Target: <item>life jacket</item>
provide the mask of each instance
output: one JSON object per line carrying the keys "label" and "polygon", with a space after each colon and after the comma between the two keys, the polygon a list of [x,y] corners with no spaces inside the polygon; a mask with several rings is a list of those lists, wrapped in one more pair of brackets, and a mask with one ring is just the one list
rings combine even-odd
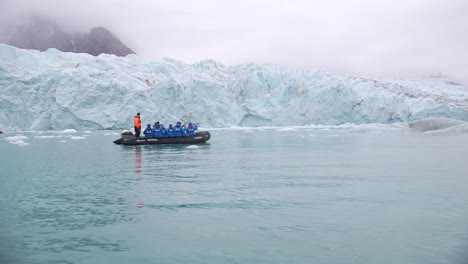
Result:
{"label": "life jacket", "polygon": [[146,138],[151,138],[153,137],[153,133],[151,127],[147,127],[144,131],[143,133],[144,133]]}
{"label": "life jacket", "polygon": [[173,130],[173,134],[174,132],[173,136],[179,137],[184,135],[182,134],[184,133],[183,129],[180,125],[176,125]]}
{"label": "life jacket", "polygon": [[134,126],[138,128],[141,128],[141,121],[139,116],[137,114],[134,118]]}
{"label": "life jacket", "polygon": [[195,135],[195,130],[197,130],[197,127],[190,123],[186,129],[186,133],[188,136],[192,136]]}
{"label": "life jacket", "polygon": [[173,126],[169,126],[166,131],[168,136],[170,137],[174,136],[174,128]]}
{"label": "life jacket", "polygon": [[153,127],[153,136],[156,137],[165,137],[166,132],[164,128],[162,126],[158,125]]}
{"label": "life jacket", "polygon": [[161,132],[162,134],[162,130],[161,126],[157,125],[158,126],[153,126],[153,133],[157,132]]}

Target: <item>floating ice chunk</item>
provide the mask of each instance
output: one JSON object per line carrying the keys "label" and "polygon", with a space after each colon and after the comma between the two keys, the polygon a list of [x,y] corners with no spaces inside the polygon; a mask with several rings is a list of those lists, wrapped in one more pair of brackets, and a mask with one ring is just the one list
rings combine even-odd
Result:
{"label": "floating ice chunk", "polygon": [[8,141],[15,141],[19,140],[28,139],[28,137],[23,135],[18,135],[16,136],[6,137],[5,139]]}
{"label": "floating ice chunk", "polygon": [[86,139],[86,137],[80,136],[71,136],[70,139],[77,140]]}
{"label": "floating ice chunk", "polygon": [[18,145],[19,146],[25,146],[30,145],[29,143],[25,142],[22,140],[16,140],[12,141],[9,141],[9,143]]}
{"label": "floating ice chunk", "polygon": [[43,136],[35,136],[34,138],[44,139],[53,138],[59,138],[63,136],[49,135],[45,135]]}
{"label": "floating ice chunk", "polygon": [[200,147],[196,145],[190,145],[186,147],[188,148],[186,149],[196,149]]}
{"label": "floating ice chunk", "polygon": [[88,130],[83,132],[86,134],[92,134],[92,132]]}
{"label": "floating ice chunk", "polygon": [[16,136],[6,137],[5,140],[9,142],[11,144],[15,144],[19,146],[26,146],[30,144],[26,142],[22,139],[27,139],[29,138],[23,135],[18,135]]}
{"label": "floating ice chunk", "polygon": [[61,132],[65,134],[70,134],[77,133],[77,130],[73,129],[66,129]]}
{"label": "floating ice chunk", "polygon": [[278,129],[278,131],[295,131],[298,129],[294,127],[286,127]]}
{"label": "floating ice chunk", "polygon": [[113,136],[118,135],[122,135],[115,132],[111,132],[113,133],[105,133],[103,134],[107,136],[112,135]]}

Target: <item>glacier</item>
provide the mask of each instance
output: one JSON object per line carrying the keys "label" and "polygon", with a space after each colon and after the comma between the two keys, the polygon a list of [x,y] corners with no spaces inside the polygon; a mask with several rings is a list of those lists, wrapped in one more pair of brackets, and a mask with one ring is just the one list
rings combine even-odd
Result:
{"label": "glacier", "polygon": [[440,81],[381,79],[338,75],[318,70],[296,70],[283,67],[253,64],[230,66],[211,60],[206,60],[193,64],[188,64],[172,59],[153,60],[133,55],[124,57],[102,54],[96,57],[86,54],[67,53],[52,49],[43,52],[20,49],[0,43],[0,130],[30,130],[34,131],[74,129],[128,129],[133,126],[132,119],[136,112],[141,112],[142,125],[159,121],[165,124],[192,121],[203,127],[219,128],[233,127],[331,125],[354,124],[386,124],[400,122],[410,123],[425,119],[447,118],[468,122],[468,87]]}

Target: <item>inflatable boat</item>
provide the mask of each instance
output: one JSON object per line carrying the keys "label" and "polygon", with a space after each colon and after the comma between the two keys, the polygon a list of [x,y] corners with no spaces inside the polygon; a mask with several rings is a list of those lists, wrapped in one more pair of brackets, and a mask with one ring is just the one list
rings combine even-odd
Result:
{"label": "inflatable boat", "polygon": [[196,132],[194,136],[173,137],[153,138],[137,137],[131,132],[125,132],[121,134],[122,138],[112,141],[116,144],[129,145],[142,145],[165,144],[193,144],[204,143],[210,139],[210,133],[207,131]]}

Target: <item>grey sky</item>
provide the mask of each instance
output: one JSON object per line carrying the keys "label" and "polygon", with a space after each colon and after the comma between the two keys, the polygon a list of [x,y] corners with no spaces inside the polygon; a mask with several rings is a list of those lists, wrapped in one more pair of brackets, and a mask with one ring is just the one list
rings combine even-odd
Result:
{"label": "grey sky", "polygon": [[303,0],[157,0],[111,0],[105,1],[85,0],[0,0],[0,22],[3,27],[0,32],[5,36],[10,24],[19,16],[32,13],[45,15],[57,21],[65,28],[76,30],[88,30],[93,26],[105,26],[118,35],[123,42],[142,56],[154,58],[170,57],[190,63],[205,59],[214,59],[228,65],[252,62],[285,66],[300,69],[320,69],[343,74],[417,78],[440,72],[447,74],[452,80],[468,81],[468,1],[464,0]]}

